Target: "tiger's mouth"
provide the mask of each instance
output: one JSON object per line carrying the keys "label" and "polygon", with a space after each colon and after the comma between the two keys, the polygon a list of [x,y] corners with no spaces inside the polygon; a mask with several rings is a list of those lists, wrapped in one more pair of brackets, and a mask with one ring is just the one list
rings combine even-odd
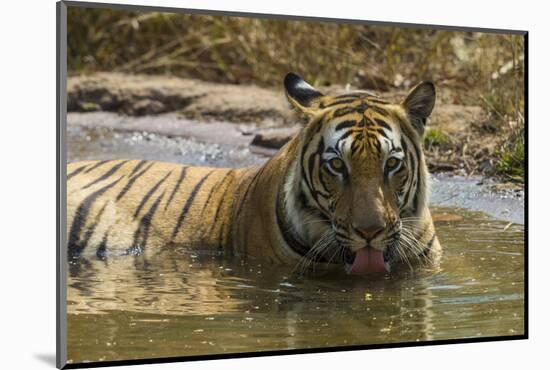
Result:
{"label": "tiger's mouth", "polygon": [[347,249],[344,255],[344,259],[345,269],[348,274],[357,275],[365,275],[377,273],[385,273],[390,272],[390,254],[387,247],[383,252],[370,246],[366,246],[353,253],[350,249]]}

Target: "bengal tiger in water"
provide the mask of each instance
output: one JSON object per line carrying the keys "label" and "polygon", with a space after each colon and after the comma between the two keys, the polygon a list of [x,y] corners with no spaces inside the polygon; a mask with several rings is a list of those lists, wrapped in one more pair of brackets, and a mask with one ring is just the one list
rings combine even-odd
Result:
{"label": "bengal tiger in water", "polygon": [[209,248],[233,254],[249,255],[274,263],[306,266],[324,264],[339,264],[352,274],[384,272],[404,263],[412,266],[432,264],[438,261],[441,249],[428,207],[429,177],[422,149],[422,139],[426,121],[435,104],[435,86],[430,82],[423,82],[413,88],[401,103],[390,103],[365,92],[324,95],[295,74],[289,73],[284,80],[286,95],[292,106],[309,119],[303,129],[262,166],[245,168],[210,168],[141,160],[116,160],[79,162],[68,165],[68,253],[71,260],[86,256],[106,257],[123,254],[147,256],[169,247]]}

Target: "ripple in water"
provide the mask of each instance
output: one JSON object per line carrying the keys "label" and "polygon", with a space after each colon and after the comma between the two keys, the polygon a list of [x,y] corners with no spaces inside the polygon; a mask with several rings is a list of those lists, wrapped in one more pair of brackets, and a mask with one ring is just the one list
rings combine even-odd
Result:
{"label": "ripple in water", "polygon": [[380,276],[374,279],[351,277],[342,272],[318,272],[312,276],[296,276],[291,274],[292,269],[265,265],[255,260],[230,259],[204,251],[177,250],[164,253],[145,263],[139,256],[111,258],[105,261],[90,259],[69,266],[68,291],[68,357],[71,362],[98,361],[303,348],[496,336],[519,335],[524,333],[524,226],[495,221],[482,214],[446,209],[433,211],[459,213],[464,220],[437,223],[438,234],[444,249],[441,270],[436,273],[419,272]]}

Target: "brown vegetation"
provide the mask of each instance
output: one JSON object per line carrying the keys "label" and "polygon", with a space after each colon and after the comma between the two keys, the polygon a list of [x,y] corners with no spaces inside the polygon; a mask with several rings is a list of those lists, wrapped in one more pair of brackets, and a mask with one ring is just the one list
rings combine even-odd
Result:
{"label": "brown vegetation", "polygon": [[447,140],[433,140],[428,137],[427,148],[431,156],[444,156],[464,157],[470,138],[477,135],[497,137],[492,148],[477,148],[483,158],[464,165],[477,168],[485,161],[486,172],[497,173],[515,181],[522,181],[524,162],[523,151],[524,113],[524,38],[518,35],[411,29],[384,26],[340,24],[325,22],[291,21],[165,13],[147,13],[77,8],[68,8],[68,65],[70,74],[110,71],[138,74],[164,74],[221,83],[262,85],[267,87],[280,86],[281,78],[289,71],[295,71],[319,87],[350,84],[354,87],[397,93],[424,79],[433,80],[439,87],[439,101],[448,104],[482,107],[485,114],[478,120],[465,127],[469,132],[441,133]]}

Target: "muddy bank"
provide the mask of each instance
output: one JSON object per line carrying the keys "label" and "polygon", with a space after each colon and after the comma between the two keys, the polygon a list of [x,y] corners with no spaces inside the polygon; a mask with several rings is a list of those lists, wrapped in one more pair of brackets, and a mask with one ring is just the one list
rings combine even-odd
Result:
{"label": "muddy bank", "polygon": [[267,124],[272,121],[281,122],[288,122],[292,116],[285,98],[281,92],[249,85],[216,84],[193,79],[184,79],[166,76],[127,75],[116,73],[99,73],[94,75],[70,77],[68,81],[68,111],[110,111],[132,116],[154,115],[169,112],[177,112],[188,118],[207,121],[218,119],[231,122],[260,122]]}
{"label": "muddy bank", "polygon": [[[297,121],[297,117],[293,114],[285,97],[281,79],[281,86],[278,90],[251,85],[238,85],[206,82],[200,80],[159,75],[131,75],[119,73],[97,73],[90,75],[73,76],[68,79],[68,111],[88,112],[93,111],[110,111],[132,116],[152,115],[170,112],[176,112],[188,118],[199,119],[206,121],[219,120],[230,122],[261,123],[292,123]],[[484,115],[482,107],[454,104],[449,94],[448,88],[441,87],[438,91],[438,102],[432,115],[432,124],[450,133],[456,133],[473,122],[482,120]],[[368,90],[384,99],[397,102],[405,97],[407,90],[376,91]],[[334,85],[318,88],[325,93],[338,93],[355,90],[356,86],[345,86]]]}
{"label": "muddy bank", "polygon": [[[206,123],[200,123],[172,113],[145,117],[130,117],[113,113],[101,112],[92,113],[69,113],[67,128],[68,158],[69,162],[90,159],[105,159],[122,158],[159,160],[207,166],[226,167],[239,167],[263,164],[275,150],[254,144],[255,137],[272,129],[254,123],[236,124],[218,121]],[[433,176],[431,201],[433,205],[465,208],[485,212],[498,219],[516,223],[523,223],[524,215],[524,196],[523,191],[513,186],[507,186],[479,176],[466,177],[440,173]]]}
{"label": "muddy bank", "polygon": [[[117,73],[99,73],[91,75],[70,77],[68,81],[68,111],[73,112],[113,112],[135,117],[173,113],[193,121],[208,122],[224,121],[242,124],[255,124],[257,129],[264,128],[264,132],[256,132],[251,144],[268,149],[278,149],[295,133],[299,119],[292,112],[282,89],[271,89],[250,85],[217,84],[191,79],[185,79],[168,76],[128,75]],[[435,132],[435,140],[427,139],[426,154],[431,171],[467,175],[487,175],[494,172],[496,163],[496,147],[505,135],[505,130],[495,123],[482,107],[455,104],[450,89],[441,85],[438,89],[438,100],[427,127]],[[400,101],[406,93],[405,89],[386,91],[372,91],[388,101]],[[330,86],[320,88],[325,92],[340,92],[357,88],[353,86]]]}

